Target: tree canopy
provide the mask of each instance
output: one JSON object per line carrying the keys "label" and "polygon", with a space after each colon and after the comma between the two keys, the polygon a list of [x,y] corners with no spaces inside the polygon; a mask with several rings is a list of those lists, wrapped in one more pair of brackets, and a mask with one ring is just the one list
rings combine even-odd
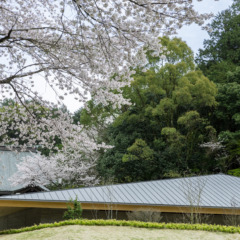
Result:
{"label": "tree canopy", "polygon": [[[216,98],[218,105],[215,109],[210,120],[217,132],[217,139],[209,145],[212,152],[212,157],[218,159],[218,162],[222,162],[223,171],[230,169],[230,173],[235,172],[234,168],[237,168],[236,173],[240,166],[239,154],[240,132],[240,126],[239,122],[240,116],[240,64],[240,1],[234,0],[232,6],[219,14],[215,17],[210,25],[213,31],[209,32],[210,39],[204,41],[204,49],[200,49],[196,60],[198,64],[198,66],[208,78],[217,84],[218,92]],[[218,151],[215,147],[218,140]]]}
{"label": "tree canopy", "polygon": [[[167,36],[173,34],[184,25],[194,23],[201,25],[212,14],[199,14],[193,9],[192,0],[159,1],[105,0],[42,0],[38,1],[22,0],[4,1],[0,2],[1,23],[0,32],[0,99],[11,97],[15,99],[12,103],[1,106],[1,121],[0,144],[6,145],[10,148],[19,147],[24,151],[28,146],[40,145],[42,149],[48,149],[48,156],[38,155],[39,162],[31,158],[24,160],[21,170],[15,178],[16,185],[22,181],[47,184],[61,178],[71,183],[74,179],[79,183],[94,179],[88,175],[96,164],[100,153],[101,159],[98,163],[98,170],[104,177],[113,176],[119,181],[129,181],[163,177],[174,173],[181,174],[185,171],[197,172],[212,169],[213,162],[208,163],[207,156],[202,158],[201,163],[197,160],[203,151],[198,145],[214,135],[215,130],[208,119],[216,105],[216,85],[199,71],[195,71],[192,52],[184,42],[176,38],[171,40],[167,37],[162,37],[159,41],[159,36]],[[84,109],[73,119],[72,115],[62,109],[55,110],[67,95],[72,95],[81,103],[85,103]],[[40,85],[50,87],[56,94],[57,106],[43,98],[38,89]],[[239,121],[239,116],[234,113],[232,117],[234,127]],[[229,68],[232,72],[231,78],[237,78],[236,68]],[[107,121],[114,121],[108,129],[104,130]],[[235,56],[231,65],[237,65]],[[89,95],[94,98],[86,104]],[[230,39],[232,47],[236,43]],[[231,26],[237,26],[234,20]],[[89,117],[89,112],[93,113],[93,117]],[[232,106],[231,111],[238,106]],[[45,173],[45,178],[40,177]],[[224,97],[228,104],[228,99]],[[57,146],[61,142],[61,147]]]}
{"label": "tree canopy", "polygon": [[[45,0],[35,1],[12,0],[14,1],[0,1],[0,14],[1,18],[0,29],[0,99],[11,97],[15,99],[16,104],[4,110],[0,115],[5,115],[4,119],[9,118],[15,119],[16,127],[24,135],[31,128],[33,133],[32,137],[28,134],[28,141],[29,145],[40,144],[50,149],[54,146],[53,135],[58,137],[62,142],[70,140],[69,134],[81,136],[72,123],[71,117],[66,113],[59,112],[58,118],[39,119],[35,117],[34,110],[26,104],[26,101],[35,101],[41,104],[43,108],[49,109],[57,106],[44,99],[38,90],[39,86],[48,86],[55,92],[58,104],[62,104],[65,96],[72,95],[81,103],[87,102],[89,94],[94,96],[95,102],[105,105],[112,104],[113,108],[119,107],[123,104],[129,104],[129,100],[122,97],[122,88],[130,83],[132,71],[129,67],[143,66],[146,61],[145,47],[152,51],[152,55],[159,55],[163,50],[156,40],[160,34],[173,34],[179,28],[185,24],[196,23],[201,26],[205,19],[209,18],[211,14],[199,14],[194,10],[191,0],[169,2],[155,1],[151,3],[147,0],[138,1],[124,0],[112,0],[108,1],[102,0],[55,0],[51,1]],[[3,121],[1,126],[0,139],[2,140],[1,144],[14,147],[19,141],[14,142],[2,136],[6,136],[6,125]],[[44,132],[44,138],[42,135],[45,128],[50,130]],[[24,116],[28,121],[22,121]],[[96,144],[92,140],[92,145]],[[84,142],[84,136],[81,141]]]}
{"label": "tree canopy", "polygon": [[234,0],[232,5],[230,8],[223,11],[216,16],[210,25],[209,35],[210,39],[204,41],[204,49],[200,49],[198,55],[196,59],[198,65],[205,75],[215,82],[221,83],[226,82],[226,76],[227,72],[235,69],[235,67],[240,65],[240,4],[238,0]]}
{"label": "tree canopy", "polygon": [[207,78],[199,71],[194,71],[194,60],[192,52],[186,43],[177,38],[169,39],[167,36],[159,39],[160,44],[166,47],[166,57],[163,62],[162,58],[149,59],[148,65],[149,69],[145,72],[140,69],[136,69],[136,73],[130,87],[125,87],[123,92],[125,97],[130,98],[133,105],[127,108],[122,108],[122,111],[118,117],[108,129],[106,133],[109,143],[115,147],[103,153],[98,163],[98,168],[100,175],[106,178],[113,178],[117,181],[123,182],[156,179],[176,175],[180,176],[185,174],[211,171],[214,167],[214,162],[208,162],[207,156],[203,156],[204,151],[200,146],[201,143],[210,139],[215,131],[214,127],[210,125],[208,118],[214,108],[217,104],[215,98],[217,91],[216,85]]}

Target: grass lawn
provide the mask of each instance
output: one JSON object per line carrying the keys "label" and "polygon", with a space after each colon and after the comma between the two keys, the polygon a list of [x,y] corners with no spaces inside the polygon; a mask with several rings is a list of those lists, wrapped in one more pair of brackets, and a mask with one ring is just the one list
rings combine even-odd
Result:
{"label": "grass lawn", "polygon": [[79,239],[84,240],[191,240],[240,240],[240,234],[236,233],[235,234],[216,232],[199,231],[181,230],[156,229],[136,228],[132,227],[114,226],[85,226],[73,225],[71,226],[65,226],[53,228],[48,228],[27,232],[20,233],[16,234],[4,235],[0,236],[0,240],[39,240],[37,239],[46,240],[75,240]]}

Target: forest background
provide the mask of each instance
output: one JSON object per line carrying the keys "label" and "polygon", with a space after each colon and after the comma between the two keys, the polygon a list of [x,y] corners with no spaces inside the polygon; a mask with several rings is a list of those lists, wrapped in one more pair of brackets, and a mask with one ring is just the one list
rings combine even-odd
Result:
{"label": "forest background", "polygon": [[[57,179],[63,178],[63,182],[56,182],[56,177],[46,176],[45,185],[49,184],[54,188],[82,186],[87,176],[94,176],[88,178],[89,183],[93,180],[102,183],[118,183],[207,174],[218,173],[220,172],[240,176],[240,3],[235,0],[230,8],[218,14],[211,23],[208,32],[210,39],[204,41],[204,48],[200,49],[195,59],[192,51],[185,42],[178,38],[162,37],[158,40],[163,48],[164,57],[151,55],[151,50],[146,51],[147,61],[144,67],[131,67],[133,80],[130,85],[121,88],[123,96],[130,101],[131,105],[127,104],[116,107],[99,103],[93,97],[85,106],[74,113],[72,117],[73,122],[76,126],[80,123],[85,130],[94,131],[92,135],[97,143],[105,142],[108,147],[94,151],[94,163],[87,165],[81,166],[81,174],[85,177],[81,178],[71,168],[68,173],[74,172],[70,178],[64,178],[64,174]],[[13,139],[18,139],[20,145],[26,144],[27,138],[21,140],[20,131],[13,131],[10,126],[14,120],[8,120],[8,131],[4,134]],[[39,103],[39,108],[32,108],[39,118],[50,112],[52,118],[58,115],[59,109],[42,109]],[[50,148],[40,146],[38,148],[40,161],[44,164],[49,161]],[[20,181],[32,181],[35,185],[43,175],[44,171],[40,172],[36,179],[28,175],[25,168],[19,168],[19,174],[26,177]],[[56,136],[53,142],[55,154],[62,149],[64,143]],[[2,102],[0,111],[4,112],[5,107],[16,103],[9,99]],[[56,175],[58,170],[56,162],[52,165],[46,165],[52,173]],[[57,163],[61,162],[62,169],[67,159],[59,158]],[[117,94],[118,90],[112,89],[110,93]],[[74,154],[73,148],[69,150],[69,155]],[[86,160],[93,156],[85,154]],[[112,80],[119,77],[118,75],[113,75]],[[67,161],[68,167],[72,159]],[[60,111],[67,112],[63,107]],[[124,75],[119,79],[124,81]]]}
{"label": "forest background", "polygon": [[[100,137],[109,144],[115,147],[101,153],[97,166],[98,172],[105,180],[110,180],[114,182],[128,182],[194,175],[217,173],[221,172],[240,176],[240,31],[240,4],[236,2],[228,9],[218,14],[210,25],[213,31],[209,32],[210,39],[204,41],[204,48],[200,49],[194,61],[193,53],[186,43],[177,38],[170,39],[166,36],[158,40],[166,47],[166,59],[148,57],[148,70],[144,72],[137,68],[131,87],[125,87],[124,96],[131,99],[133,106],[123,107],[117,112],[94,105],[94,100],[89,102],[90,116],[86,110],[82,109],[75,113],[75,118],[79,118],[84,125],[93,125],[99,129]],[[104,122],[109,116],[115,120],[105,128]]]}

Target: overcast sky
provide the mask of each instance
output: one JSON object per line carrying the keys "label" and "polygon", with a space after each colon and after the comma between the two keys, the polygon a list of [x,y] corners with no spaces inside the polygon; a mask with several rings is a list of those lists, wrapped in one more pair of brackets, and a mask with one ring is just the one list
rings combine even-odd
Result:
{"label": "overcast sky", "polygon": [[[189,26],[185,26],[177,32],[180,32],[177,36],[181,37],[191,48],[194,51],[195,55],[198,51],[198,49],[203,47],[203,43],[204,39],[208,39],[209,38],[207,33],[205,30],[201,30],[201,27],[200,27],[195,24],[193,24]],[[228,8],[233,2],[233,0],[221,0],[217,1],[211,0],[207,0],[200,2],[196,0],[194,0],[194,5],[196,10],[201,13],[214,13],[215,15],[224,10]],[[207,21],[210,22],[212,21]]]}

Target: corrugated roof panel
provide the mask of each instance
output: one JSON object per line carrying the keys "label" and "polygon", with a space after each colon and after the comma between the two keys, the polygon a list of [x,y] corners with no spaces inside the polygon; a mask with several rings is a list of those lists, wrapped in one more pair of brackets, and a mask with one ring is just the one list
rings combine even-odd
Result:
{"label": "corrugated roof panel", "polygon": [[119,184],[119,188],[118,186],[120,192],[126,197],[128,201],[127,202],[131,203],[135,203],[135,197],[134,199],[132,192],[131,194],[130,188],[129,188],[123,184],[121,184],[120,186]]}
{"label": "corrugated roof panel", "polygon": [[36,198],[39,199],[40,199],[40,196],[37,192],[36,194]]}
{"label": "corrugated roof panel", "polygon": [[156,181],[154,185],[154,181],[150,182],[146,182],[148,183],[146,184],[148,188],[148,189],[152,196],[152,198],[154,201],[154,203],[158,203],[163,201],[163,198],[166,198],[166,195],[163,188],[158,186],[160,184],[156,184]]}
{"label": "corrugated roof panel", "polygon": [[[82,188],[84,189],[79,189],[77,192],[76,190],[78,198],[81,202],[81,200],[87,202],[92,201],[93,199],[91,200],[92,197],[91,196],[92,193],[90,191],[89,192],[87,188]],[[94,200],[96,200],[95,198]]]}
{"label": "corrugated roof panel", "polygon": [[[48,199],[52,201],[54,200],[52,197],[51,193],[53,192],[51,191],[48,192],[40,193],[41,198],[39,199],[42,200],[48,200]],[[25,198],[27,199],[28,198],[28,194],[25,194]]]}
{"label": "corrugated roof panel", "polygon": [[175,179],[170,179],[144,182],[94,187],[64,190],[27,194],[6,196],[2,196],[0,199],[19,199],[28,200],[51,201],[68,201],[71,199],[74,201],[76,194],[80,202],[110,203],[149,205],[187,206],[192,205],[192,204],[204,207],[232,207],[233,200],[237,200],[240,208],[240,178],[221,174],[217,175],[213,175]]}
{"label": "corrugated roof panel", "polygon": [[[74,197],[73,201],[74,200],[77,198],[77,201],[80,197],[80,191],[77,189],[71,189],[71,195],[75,196]],[[82,196],[85,196],[85,194],[82,194]],[[83,189],[82,188],[82,190],[83,190]],[[70,191],[70,190],[69,189],[69,191]]]}
{"label": "corrugated roof panel", "polygon": [[65,194],[66,195],[64,192],[65,191],[59,191],[59,199],[62,201],[64,201],[66,198]]}
{"label": "corrugated roof panel", "polygon": [[[14,199],[22,199],[22,194],[20,197],[17,193],[15,196],[14,194]],[[9,195],[8,197],[10,197]]]}
{"label": "corrugated roof panel", "polygon": [[216,179],[217,183],[217,185],[214,181],[214,179],[211,179],[211,181],[212,185],[209,184],[208,189],[214,193],[212,197],[213,200],[215,200],[215,203],[217,206],[225,204],[226,205],[228,205],[229,199],[229,195],[231,195],[232,190],[229,189],[231,188],[226,188],[225,184],[226,185],[228,185],[229,178],[228,177],[225,181],[221,176],[219,178],[218,175]]}
{"label": "corrugated roof panel", "polygon": [[209,178],[208,183],[203,189],[201,198],[203,203],[202,204],[202,205],[207,206],[216,206],[216,201],[217,201],[219,197],[215,195],[212,194],[212,188],[211,184],[210,186],[211,182]]}
{"label": "corrugated roof panel", "polygon": [[158,188],[158,193],[161,200],[161,203],[159,204],[165,204],[167,202],[169,205],[174,203],[175,202],[176,204],[176,199],[174,202],[175,197],[175,193],[169,194],[169,189],[172,184],[170,181],[168,187],[166,187],[166,185],[163,180],[162,182],[159,181],[152,183],[155,184],[156,188],[157,190]]}
{"label": "corrugated roof panel", "polygon": [[133,185],[129,184],[129,187],[131,187],[135,188],[135,190],[137,193],[137,202],[142,204],[145,203],[149,203],[150,201],[147,195],[142,191],[141,186],[140,188],[141,183],[134,183]]}
{"label": "corrugated roof panel", "polygon": [[148,196],[147,201],[150,204],[156,204],[155,198],[151,189],[151,186],[150,188],[148,182],[143,182],[142,184],[138,184],[138,186],[141,190],[139,191],[142,191],[144,195]]}
{"label": "corrugated roof panel", "polygon": [[174,196],[174,201],[178,202],[178,204],[183,206],[188,204],[188,189],[185,184],[185,183],[181,182],[183,181],[178,181],[178,182],[175,186],[173,183],[169,189],[169,191],[171,191],[170,188],[174,189],[174,193],[173,198]]}
{"label": "corrugated roof panel", "polygon": [[59,192],[50,192],[51,196],[53,200],[60,200],[59,194],[60,196]]}
{"label": "corrugated roof panel", "polygon": [[75,200],[77,196],[76,195],[70,188],[68,191],[67,189],[67,192],[70,197],[69,201],[70,200]]}
{"label": "corrugated roof panel", "polygon": [[149,185],[147,187],[148,189],[151,193],[155,200],[153,200],[158,202],[161,198],[162,200],[161,195],[163,195],[164,194],[165,196],[163,189],[162,190],[160,186],[160,189],[157,184],[155,183],[157,182],[152,181],[154,182],[149,182],[145,185]]}
{"label": "corrugated roof panel", "polygon": [[196,185],[196,183],[194,178],[186,178],[184,179],[180,179],[182,180],[178,181],[177,189],[181,191],[182,198],[181,205],[185,206],[187,205],[191,205],[198,200],[197,194],[198,194],[196,190],[195,191]]}
{"label": "corrugated roof panel", "polygon": [[[218,193],[220,192],[214,192],[213,188],[215,187],[212,184],[211,177],[207,178],[203,177],[201,178],[192,178],[192,181],[196,182],[191,185],[193,186],[190,186],[190,189],[193,188],[195,189],[192,198],[195,197],[196,200],[199,201],[198,205],[207,206],[211,206],[216,207],[218,204]],[[210,194],[210,195],[208,194],[209,192]]]}
{"label": "corrugated roof panel", "polygon": [[97,196],[97,202],[103,202],[108,201],[108,198],[106,198],[106,195],[104,191],[103,192],[103,187],[98,187],[96,188],[91,188],[91,191],[95,191],[94,192]]}
{"label": "corrugated roof panel", "polygon": [[167,197],[166,198],[166,193],[162,187],[158,185],[161,185],[159,184],[155,181],[149,183],[152,185],[152,189],[155,193],[154,192],[154,196],[156,200],[156,202],[157,202],[161,205],[162,203],[166,201]]}
{"label": "corrugated roof panel", "polygon": [[90,197],[89,201],[90,199],[90,201],[101,202],[102,196],[97,189],[98,188],[86,188],[86,191],[88,191]]}
{"label": "corrugated roof panel", "polygon": [[188,179],[187,179],[184,181],[181,180],[183,179],[178,179],[177,184],[172,184],[171,188],[175,189],[175,195],[173,196],[177,197],[177,199],[176,201],[180,202],[179,203],[179,205],[186,206],[184,205],[189,205],[189,201],[187,195],[188,195],[188,191],[189,187],[188,189],[187,184]]}
{"label": "corrugated roof panel", "polygon": [[100,196],[97,190],[95,189],[97,188],[87,188],[85,189],[89,192],[90,200],[91,201],[97,201],[95,202],[99,201],[100,197]]}
{"label": "corrugated roof panel", "polygon": [[124,188],[128,194],[129,193],[132,197],[133,201],[133,203],[137,204],[135,203],[140,203],[141,201],[139,195],[141,195],[141,194],[135,186],[137,185],[135,184],[121,184],[125,187]]}
{"label": "corrugated roof panel", "polygon": [[[239,207],[240,205],[240,198],[239,193],[240,189],[239,184],[240,186],[240,181],[238,184],[238,190],[236,190],[236,186],[235,186],[237,178],[235,177],[231,177],[233,178],[228,178],[228,181],[225,185],[222,177],[222,188],[225,194],[227,199],[228,205],[235,204],[238,202]],[[230,196],[232,197],[229,197]]]}
{"label": "corrugated roof panel", "polygon": [[[222,186],[216,186],[216,182],[212,180],[214,179],[209,178],[205,186],[204,186],[202,199],[204,200],[204,206],[208,206],[209,205],[217,207],[217,206],[225,204],[226,206],[227,202],[225,198],[224,192],[222,192]],[[218,183],[221,184],[219,181],[218,179]]]}
{"label": "corrugated roof panel", "polygon": [[[240,199],[240,178],[238,178],[231,176],[221,175],[217,175],[215,179],[212,178],[212,183],[213,181],[214,186],[213,189],[215,193],[216,196],[218,192],[219,202],[218,204],[223,204],[223,203],[229,206],[231,205],[229,204],[232,198],[237,192],[237,199]],[[215,184],[214,184],[214,180],[215,180]],[[231,180],[235,179],[234,180],[234,181]]]}
{"label": "corrugated roof panel", "polygon": [[92,191],[93,191],[95,196],[97,197],[96,202],[104,202],[105,201],[102,190],[102,187],[97,187],[95,188],[93,187],[89,189]]}
{"label": "corrugated roof panel", "polygon": [[235,194],[235,189],[234,187],[235,181],[232,180],[235,178],[228,178],[225,182],[224,180],[220,175],[218,178],[219,185],[216,187],[220,188],[221,187],[223,192],[227,192],[225,191],[232,193],[230,194]]}
{"label": "corrugated roof panel", "polygon": [[[101,187],[102,197],[104,201],[105,202],[107,203],[112,202],[116,203],[123,202],[122,196],[119,196],[119,193],[115,191],[113,186],[111,185],[107,185],[109,186],[105,186]],[[98,190],[100,190],[99,188]]]}
{"label": "corrugated roof panel", "polygon": [[122,183],[121,185],[115,186],[113,186],[114,195],[116,202],[126,202],[131,203],[132,201],[131,202],[131,197],[129,193],[129,192],[124,191],[123,186],[122,188]]}

